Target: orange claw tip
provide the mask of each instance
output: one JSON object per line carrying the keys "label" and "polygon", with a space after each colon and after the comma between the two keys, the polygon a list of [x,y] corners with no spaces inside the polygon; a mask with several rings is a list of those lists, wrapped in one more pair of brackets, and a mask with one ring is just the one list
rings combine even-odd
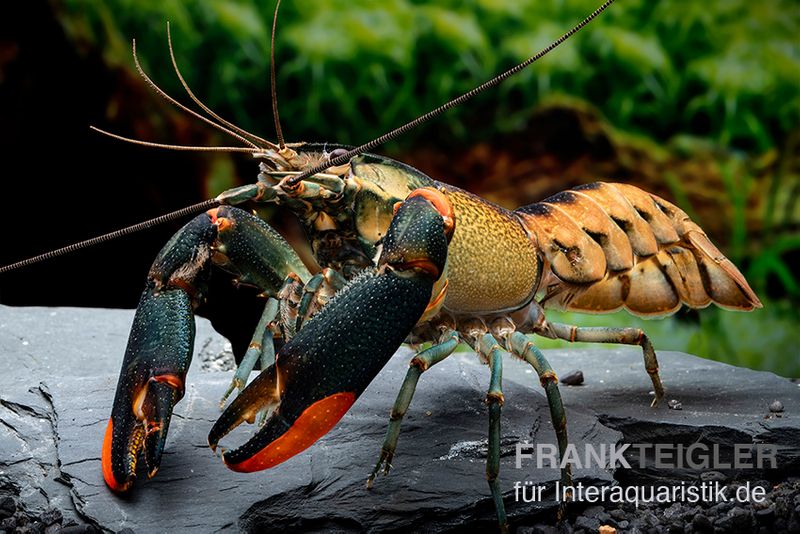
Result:
{"label": "orange claw tip", "polygon": [[268,444],[253,456],[237,463],[229,463],[223,452],[223,460],[229,469],[239,472],[252,472],[267,469],[283,462],[308,448],[321,437],[333,428],[355,402],[356,396],[353,392],[341,392],[329,396],[314,403],[304,410],[291,427],[277,439]]}
{"label": "orange claw tip", "polygon": [[451,236],[455,228],[455,216],[453,207],[451,203],[444,192],[432,187],[423,187],[413,191],[407,198],[421,196],[430,202],[443,218],[446,235]]}
{"label": "orange claw tip", "polygon": [[219,212],[222,208],[214,208],[207,211],[207,215],[211,218],[211,223],[218,227],[218,232],[223,232],[229,229],[234,225],[233,221],[227,217],[221,216]]}
{"label": "orange claw tip", "polygon": [[183,396],[184,388],[184,382],[182,378],[176,374],[172,373],[166,373],[154,376],[149,380],[159,383],[165,383],[177,391],[179,395],[179,399]]}
{"label": "orange claw tip", "polygon": [[102,471],[105,482],[111,490],[118,493],[122,493],[128,491],[132,485],[133,479],[119,484],[114,476],[112,466],[112,454],[113,422],[110,418],[104,437],[102,452]]}

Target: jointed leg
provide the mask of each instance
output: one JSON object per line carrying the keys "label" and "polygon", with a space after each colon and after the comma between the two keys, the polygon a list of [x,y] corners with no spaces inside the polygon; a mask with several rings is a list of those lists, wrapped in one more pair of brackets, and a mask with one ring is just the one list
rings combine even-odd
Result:
{"label": "jointed leg", "polygon": [[[650,406],[655,407],[664,395],[665,391],[658,373],[658,363],[655,351],[649,339],[641,329],[629,327],[616,328],[610,327],[581,327],[550,322],[549,326],[550,330],[557,338],[573,342],[616,343],[632,345],[638,345],[642,347],[645,366],[647,372],[650,376],[654,388],[655,396]],[[554,337],[550,335],[546,337]]]}
{"label": "jointed leg", "polygon": [[[522,333],[514,332],[506,341],[507,348],[514,354],[531,364],[539,377],[541,385],[545,390],[550,410],[552,422],[558,442],[560,457],[563,462],[568,443],[566,419],[561,396],[558,387],[558,378],[542,352]],[[572,478],[571,465],[567,464],[561,471],[562,475],[562,485],[566,487],[572,485]]]}
{"label": "jointed leg", "polygon": [[273,298],[269,298],[254,332],[252,339],[244,356],[237,369],[232,382],[220,401],[220,408],[224,408],[225,403],[234,389],[243,390],[247,384],[247,380],[255,365],[256,361],[260,359],[261,369],[265,369],[275,361],[275,354],[272,331],[269,327],[270,323],[274,320],[278,309],[278,301]]}
{"label": "jointed leg", "polygon": [[367,487],[371,487],[378,472],[383,468],[384,474],[388,474],[395,451],[400,430],[400,426],[412,399],[421,374],[435,364],[440,362],[453,353],[459,343],[459,336],[454,330],[448,329],[440,336],[440,342],[418,354],[412,359],[408,370],[391,412],[389,424],[382,448],[380,457],[367,481]]}
{"label": "jointed leg", "polygon": [[326,304],[332,298],[335,293],[346,285],[347,281],[339,273],[332,269],[326,268],[312,277],[304,288],[304,293],[297,310],[297,315],[296,330],[300,330],[303,323]]}
{"label": "jointed leg", "polygon": [[328,267],[313,276],[306,283],[299,277],[292,274],[288,276],[278,294],[280,301],[280,308],[279,306],[281,329],[284,338],[287,342],[297,334],[304,322],[326,305],[338,290],[345,286],[347,282],[339,273]]}
{"label": "jointed leg", "polygon": [[480,343],[480,351],[488,360],[491,372],[490,379],[490,384],[486,399],[489,409],[489,428],[487,465],[486,470],[487,478],[494,502],[501,532],[508,532],[508,524],[503,501],[503,497],[498,480],[500,461],[500,421],[501,409],[504,399],[502,392],[502,350],[492,334],[485,334]]}

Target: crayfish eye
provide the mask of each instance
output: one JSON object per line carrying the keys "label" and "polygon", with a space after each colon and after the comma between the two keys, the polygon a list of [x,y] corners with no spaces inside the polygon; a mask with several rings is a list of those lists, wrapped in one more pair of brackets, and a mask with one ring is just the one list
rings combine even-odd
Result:
{"label": "crayfish eye", "polygon": [[332,151],[328,154],[328,157],[329,161],[336,159],[338,157],[345,155],[348,151],[345,149],[341,148],[337,148]]}

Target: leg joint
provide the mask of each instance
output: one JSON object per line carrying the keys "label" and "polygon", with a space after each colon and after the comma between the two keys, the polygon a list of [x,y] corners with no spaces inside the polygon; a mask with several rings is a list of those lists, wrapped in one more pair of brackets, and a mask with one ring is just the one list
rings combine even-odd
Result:
{"label": "leg joint", "polygon": [[549,384],[558,385],[558,378],[555,372],[551,370],[547,370],[542,372],[540,376],[540,382],[543,388],[547,388]]}
{"label": "leg joint", "polygon": [[413,357],[409,364],[410,367],[414,367],[418,368],[422,372],[427,371],[430,366],[430,362],[426,361],[425,359],[421,358],[417,355],[417,356]]}
{"label": "leg joint", "polygon": [[496,403],[503,407],[504,404],[504,396],[501,392],[495,391],[491,391],[487,393],[485,402],[488,404]]}

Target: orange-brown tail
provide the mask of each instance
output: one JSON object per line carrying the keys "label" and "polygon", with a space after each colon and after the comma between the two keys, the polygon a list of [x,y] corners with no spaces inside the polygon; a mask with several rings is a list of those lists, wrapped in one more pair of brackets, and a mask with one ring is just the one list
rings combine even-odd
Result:
{"label": "orange-brown tail", "polygon": [[712,302],[724,308],[747,311],[763,306],[737,268],[711,242],[701,228],[675,205],[628,184],[594,183],[557,194],[541,202],[515,210],[523,225],[537,240],[546,264],[540,288],[543,293],[542,302],[545,306],[585,312],[605,313],[624,308],[636,315],[651,316],[674,313],[684,304],[693,308],[703,308]]}

